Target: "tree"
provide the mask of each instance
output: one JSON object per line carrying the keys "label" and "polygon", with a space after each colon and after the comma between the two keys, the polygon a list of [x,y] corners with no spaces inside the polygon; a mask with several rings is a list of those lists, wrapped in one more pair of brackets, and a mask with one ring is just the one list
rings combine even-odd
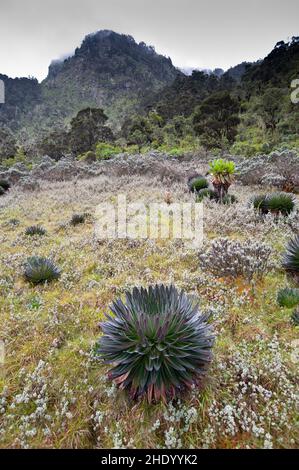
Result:
{"label": "tree", "polygon": [[4,127],[0,129],[0,162],[2,159],[6,159],[15,155],[17,151],[17,147],[16,140],[11,132],[8,128]]}
{"label": "tree", "polygon": [[56,129],[51,132],[40,141],[37,146],[39,155],[47,155],[56,160],[58,160],[65,154],[69,151],[69,136],[67,131],[63,129],[62,130]]}
{"label": "tree", "polygon": [[108,119],[103,110],[99,108],[87,108],[80,111],[71,121],[71,129],[69,133],[71,151],[77,154],[81,154],[93,149],[97,142],[111,142],[115,140],[111,129],[107,126],[104,125]]}
{"label": "tree", "polygon": [[281,111],[284,103],[285,93],[280,88],[270,87],[265,92],[261,98],[258,104],[257,109],[257,114],[262,118],[265,125],[266,129],[271,131],[273,134],[281,118]]}
{"label": "tree", "polygon": [[193,117],[193,124],[195,132],[199,135],[203,144],[208,148],[223,148],[227,143],[232,144],[233,143],[237,133],[237,127],[240,121],[238,114],[240,107],[239,102],[235,99],[226,91],[221,91],[212,94],[201,103]]}
{"label": "tree", "polygon": [[145,134],[143,134],[140,130],[136,129],[131,135],[130,133],[130,144],[134,144],[138,146],[138,147],[139,153],[144,145],[147,143],[147,139]]}

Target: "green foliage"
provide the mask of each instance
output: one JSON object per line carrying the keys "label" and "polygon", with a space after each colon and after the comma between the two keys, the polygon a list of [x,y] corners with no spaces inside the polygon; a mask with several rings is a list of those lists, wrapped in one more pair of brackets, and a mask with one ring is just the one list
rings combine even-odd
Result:
{"label": "green foliage", "polygon": [[291,318],[293,323],[294,323],[295,326],[299,326],[299,312],[298,307],[292,314]]}
{"label": "green foliage", "polygon": [[204,177],[198,177],[190,181],[190,188],[192,192],[197,192],[203,189],[208,188],[209,184],[208,180]]}
{"label": "green foliage", "polygon": [[97,160],[95,152],[90,150],[82,155],[81,155],[77,158],[81,161],[83,161],[91,163],[96,161]]}
{"label": "green foliage", "polygon": [[59,160],[63,155],[67,154],[70,150],[69,134],[66,129],[54,129],[41,139],[37,144],[37,151],[39,155],[47,155],[55,160]]}
{"label": "green foliage", "polygon": [[210,163],[210,168],[209,172],[215,177],[222,179],[231,178],[232,174],[233,176],[235,172],[235,164],[234,162],[221,159],[217,159]]}
{"label": "green foliage", "polygon": [[15,138],[13,134],[7,127],[2,127],[4,128],[0,128],[0,162],[3,160],[13,157],[17,151],[16,139]]}
{"label": "green foliage", "polygon": [[[213,177],[212,183],[218,199],[222,203],[223,199],[227,194],[229,186],[232,184],[235,171],[235,164],[234,162],[221,159],[217,159],[210,163],[210,168],[209,172]],[[228,201],[228,199],[225,200]]]}
{"label": "green foliage", "polygon": [[122,152],[122,148],[118,146],[107,143],[102,142],[98,143],[97,143],[95,151],[96,158],[100,160],[105,160],[109,159],[115,155],[116,155]]}
{"label": "green foliage", "polygon": [[174,147],[172,148],[171,148],[166,152],[170,155],[168,156],[174,157],[178,157],[183,156],[181,155],[185,152],[184,151],[182,148]]}
{"label": "green foliage", "polygon": [[270,212],[277,215],[281,214],[286,216],[290,214],[295,209],[296,205],[295,198],[293,194],[281,192],[271,193],[272,194],[260,195],[254,196],[251,201],[255,209],[259,211],[263,214],[266,214]]}
{"label": "green foliage", "polygon": [[60,276],[60,270],[50,259],[38,256],[34,256],[27,259],[25,266],[24,276],[27,281],[33,284],[37,284],[45,282],[49,282],[58,279]]}
{"label": "green foliage", "polygon": [[105,125],[108,118],[107,117],[102,109],[94,108],[89,107],[78,112],[78,114],[70,121],[71,129],[69,133],[70,147],[73,153],[77,154],[81,154],[90,150],[100,141],[105,142],[113,141],[114,137],[110,128]]}
{"label": "green foliage", "polygon": [[266,195],[254,195],[250,200],[250,205],[252,205],[254,209],[259,211],[264,214],[268,212],[266,206]]}
{"label": "green foliage", "polygon": [[105,362],[113,365],[109,375],[122,389],[127,389],[133,398],[146,395],[149,402],[174,398],[177,393],[200,382],[211,359],[211,350],[213,343],[213,337],[207,316],[200,313],[197,306],[193,306],[190,299],[182,292],[173,287],[157,286],[146,289],[142,288],[134,288],[132,293],[126,291],[126,303],[119,299],[113,303],[111,308],[112,314],[106,316],[107,320],[100,325],[103,332],[97,347],[98,354]]}
{"label": "green foliage", "polygon": [[289,215],[295,208],[295,199],[294,195],[288,193],[280,192],[269,194],[266,198],[265,202],[267,209],[271,212],[275,214]]}
{"label": "green foliage", "polygon": [[238,201],[237,197],[233,194],[227,194],[223,196],[223,197],[219,202],[226,205],[234,204],[234,203],[238,202]]}
{"label": "green foliage", "polygon": [[205,198],[214,200],[217,199],[217,196],[214,190],[207,188],[206,188],[199,190],[197,193],[196,201],[198,202],[202,202]]}
{"label": "green foliage", "polygon": [[286,247],[286,250],[283,257],[283,266],[286,271],[292,275],[299,281],[299,235],[296,235],[294,238],[289,241]]}
{"label": "green foliage", "polygon": [[1,185],[0,188],[0,196],[4,195],[5,193],[5,191],[3,187]]}
{"label": "green foliage", "polygon": [[279,306],[287,308],[292,308],[296,307],[299,303],[299,289],[291,288],[284,288],[279,291],[277,297],[277,301],[279,305]]}
{"label": "green foliage", "polygon": [[163,119],[169,121],[176,117],[187,117],[191,115],[196,107],[210,94],[227,87],[230,88],[233,81],[224,77],[225,78],[219,78],[213,74],[207,74],[201,71],[193,71],[191,76],[178,75],[171,85],[166,87],[154,95],[150,95],[145,98],[143,105],[146,108],[150,107],[156,110]]}
{"label": "green foliage", "polygon": [[193,121],[194,129],[197,135],[199,135],[204,146],[208,148],[223,148],[227,147],[233,143],[237,134],[237,127],[240,121],[238,116],[239,110],[239,103],[226,91],[222,91],[210,95],[210,96],[203,101],[194,114]]}
{"label": "green foliage", "polygon": [[38,225],[34,226],[31,226],[26,228],[25,233],[26,236],[42,236],[46,234],[46,230],[42,227]]}
{"label": "green foliage", "polygon": [[38,296],[35,295],[30,298],[28,303],[27,304],[27,308],[30,310],[38,310],[42,305],[43,304],[41,298]]}

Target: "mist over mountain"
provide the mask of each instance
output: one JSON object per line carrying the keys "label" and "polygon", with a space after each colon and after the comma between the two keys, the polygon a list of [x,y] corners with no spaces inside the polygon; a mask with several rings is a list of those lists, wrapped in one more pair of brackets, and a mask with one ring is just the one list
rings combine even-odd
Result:
{"label": "mist over mountain", "polygon": [[[184,69],[184,73],[173,65],[171,59],[156,53],[154,47],[148,46],[143,42],[137,43],[133,37],[108,30],[103,30],[86,36],[80,46],[71,54],[50,63],[47,78],[41,84],[34,78],[19,78],[13,79],[1,74],[0,79],[4,81],[6,90],[6,102],[0,106],[0,125],[12,131],[18,144],[26,146],[28,142],[41,138],[54,129],[67,129],[72,119],[81,110],[89,107],[103,109],[108,118],[108,124],[115,134],[126,138],[133,133],[138,141],[151,145],[159,145],[165,141],[164,129],[171,128],[173,119],[183,117],[187,119],[180,133],[191,141],[195,139],[192,117],[197,109],[204,101],[218,93],[229,93],[239,104],[239,124],[237,136],[240,140],[240,147],[243,152],[243,142],[251,139],[250,133],[254,132],[258,141],[257,148],[272,148],[266,142],[278,141],[277,132],[289,133],[288,135],[296,135],[297,131],[294,109],[290,107],[289,90],[291,80],[297,78],[299,62],[299,41],[297,36],[287,43],[280,40],[266,58],[254,63],[244,62],[225,71],[221,69],[194,71]],[[141,116],[145,117],[149,111],[158,113],[160,121],[137,124],[132,124],[132,132],[128,131],[131,122]],[[267,94],[272,94],[279,100],[275,111],[269,110]],[[176,129],[171,137],[176,146],[180,137]],[[159,123],[157,132],[148,129],[155,126]],[[268,116],[273,112],[277,114],[275,119]],[[280,90],[271,90],[280,86]]]}
{"label": "mist over mountain", "polygon": [[143,43],[138,44],[131,36],[116,33],[107,29],[87,36],[73,54],[63,60],[55,60],[49,65],[48,77],[40,84],[34,79],[10,79],[5,76],[1,76],[5,83],[7,100],[0,110],[0,122],[16,130],[25,125],[28,132],[34,134],[42,129],[64,124],[81,109],[87,106],[102,107],[109,117],[113,125],[117,127],[125,115],[134,111],[142,98],[147,94],[157,91],[174,80],[181,72],[174,67],[170,59],[156,53],[154,48]]}

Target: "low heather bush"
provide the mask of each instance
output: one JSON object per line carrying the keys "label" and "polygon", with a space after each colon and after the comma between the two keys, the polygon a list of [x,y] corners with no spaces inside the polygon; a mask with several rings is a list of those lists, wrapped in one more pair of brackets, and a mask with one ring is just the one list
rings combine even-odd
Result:
{"label": "low heather bush", "polygon": [[269,270],[269,258],[271,253],[271,249],[263,243],[247,241],[243,243],[235,240],[231,240],[227,238],[219,238],[212,241],[210,249],[207,253],[201,253],[199,257],[201,267],[207,270],[217,277],[221,277],[230,276],[234,277],[243,276],[250,281],[256,274],[259,278]]}

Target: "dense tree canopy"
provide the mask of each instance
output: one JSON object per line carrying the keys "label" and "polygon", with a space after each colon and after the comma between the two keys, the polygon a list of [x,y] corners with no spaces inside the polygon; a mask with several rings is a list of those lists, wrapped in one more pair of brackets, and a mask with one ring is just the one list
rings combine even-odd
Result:
{"label": "dense tree canopy", "polygon": [[80,154],[92,149],[97,142],[108,142],[113,141],[114,138],[111,129],[107,126],[104,125],[108,119],[103,110],[99,108],[87,108],[80,111],[71,121],[71,129],[69,133],[70,143],[71,150],[76,154]]}
{"label": "dense tree canopy", "polygon": [[231,144],[233,143],[237,133],[237,126],[240,122],[238,115],[240,107],[239,102],[235,99],[233,99],[229,93],[225,91],[217,92],[206,98],[198,108],[194,115],[193,122],[195,131],[201,138],[202,143],[208,148],[223,148],[227,143]]}

